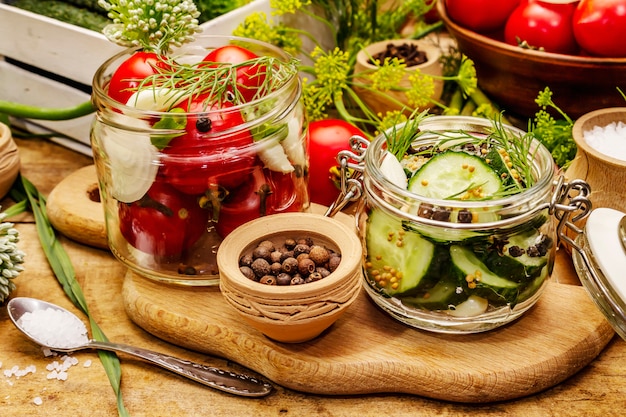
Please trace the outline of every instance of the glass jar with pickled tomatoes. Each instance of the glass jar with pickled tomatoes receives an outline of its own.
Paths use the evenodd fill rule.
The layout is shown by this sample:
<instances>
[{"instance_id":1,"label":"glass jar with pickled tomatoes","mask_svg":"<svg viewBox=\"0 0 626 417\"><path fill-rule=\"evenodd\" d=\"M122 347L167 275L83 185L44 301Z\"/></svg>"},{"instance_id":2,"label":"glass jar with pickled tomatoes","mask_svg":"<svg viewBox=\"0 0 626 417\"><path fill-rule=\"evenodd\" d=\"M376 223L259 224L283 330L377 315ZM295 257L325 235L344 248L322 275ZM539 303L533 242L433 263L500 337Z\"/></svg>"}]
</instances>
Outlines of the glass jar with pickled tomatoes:
<instances>
[{"instance_id":1,"label":"glass jar with pickled tomatoes","mask_svg":"<svg viewBox=\"0 0 626 417\"><path fill-rule=\"evenodd\" d=\"M296 60L278 48L262 42L241 38L217 36L199 36L195 42L181 47L166 56L135 50L127 50L111 58L100 67L94 77L92 99L98 111L90 134L104 211L109 246L115 256L137 274L156 280L187 285L216 285L219 281L216 253L222 239L237 227L252 219L276 213L307 210L309 205L307 186L307 157L301 89Z\"/></svg>"}]
</instances>

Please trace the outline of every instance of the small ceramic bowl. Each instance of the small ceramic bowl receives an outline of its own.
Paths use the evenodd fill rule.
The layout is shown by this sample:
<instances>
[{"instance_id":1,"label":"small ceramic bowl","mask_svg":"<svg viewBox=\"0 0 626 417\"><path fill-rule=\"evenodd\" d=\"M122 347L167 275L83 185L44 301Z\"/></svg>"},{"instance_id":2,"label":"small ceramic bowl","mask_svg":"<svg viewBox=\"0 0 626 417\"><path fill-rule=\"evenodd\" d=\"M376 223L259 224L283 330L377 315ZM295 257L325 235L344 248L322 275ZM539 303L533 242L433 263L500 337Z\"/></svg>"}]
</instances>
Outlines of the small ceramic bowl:
<instances>
[{"instance_id":1,"label":"small ceramic bowl","mask_svg":"<svg viewBox=\"0 0 626 417\"><path fill-rule=\"evenodd\" d=\"M575 119L590 111L621 105L625 102L615 87L623 86L626 69L626 58L605 58L544 52L535 50L525 49L505 43L501 33L483 35L464 28L452 21L447 13L444 0L437 3L437 9L449 33L456 39L459 50L473 60L476 68L479 87L506 111L519 116L533 117L539 108L535 102L537 95L547 87L551 88L554 100L571 118Z\"/></svg>"},{"instance_id":2,"label":"small ceramic bowl","mask_svg":"<svg viewBox=\"0 0 626 417\"><path fill-rule=\"evenodd\" d=\"M362 276L360 266L362 254L361 244L354 229L335 219L312 213L286 213L267 216L252 221L241 226L228 235L219 247L217 259L220 276L220 290L227 301L250 325L268 337L279 342L296 343L310 340L318 336L338 319L360 294ZM266 240L279 244L288 238L309 237L318 245L322 245L341 254L341 262L335 271L318 281L295 285L268 285L249 279L240 271L239 260L242 255L252 252L259 242Z\"/></svg>"},{"instance_id":3,"label":"small ceramic bowl","mask_svg":"<svg viewBox=\"0 0 626 417\"><path fill-rule=\"evenodd\" d=\"M20 168L20 160L18 147L13 140L10 128L6 124L0 123L0 200L7 194L18 175Z\"/></svg>"},{"instance_id":4,"label":"small ceramic bowl","mask_svg":"<svg viewBox=\"0 0 626 417\"><path fill-rule=\"evenodd\" d=\"M376 66L370 62L371 57L385 50L388 44L400 45L405 44L412 44L417 46L418 50L423 51L426 55L427 60L422 64L407 67L408 72L399 83L400 86L406 87L410 86L409 76L411 72L419 70L424 74L441 78L443 71L440 60L442 53L441 48L427 39L414 40L412 39L394 39L377 42L369 45L364 48L357 54L354 72L356 80L366 84L371 82L363 78L359 78L357 74L367 71L376 70ZM362 88L354 87L360 98L376 113L380 113L384 114L388 111L398 110L402 107L392 100ZM428 105L419 108L423 110L434 106L435 102L440 99L443 91L443 80L440 78L434 78L434 91L430 97L431 101ZM408 107L408 100L405 93L401 91L390 91L386 93L403 104Z\"/></svg>"},{"instance_id":5,"label":"small ceramic bowl","mask_svg":"<svg viewBox=\"0 0 626 417\"><path fill-rule=\"evenodd\" d=\"M611 208L617 210L623 210L626 205L626 190L623 186L626 182L626 159L618 159L615 154L597 151L597 147L591 146L585 138L585 132L591 131L595 127L604 127L614 122L626 123L626 107L616 107L597 110L588 113L577 119L573 127L572 134L577 146L576 156L566 171L566 176L569 180L576 179L583 179L588 183L591 189L590 199L594 208ZM626 144L626 136L620 139Z\"/></svg>"}]
</instances>

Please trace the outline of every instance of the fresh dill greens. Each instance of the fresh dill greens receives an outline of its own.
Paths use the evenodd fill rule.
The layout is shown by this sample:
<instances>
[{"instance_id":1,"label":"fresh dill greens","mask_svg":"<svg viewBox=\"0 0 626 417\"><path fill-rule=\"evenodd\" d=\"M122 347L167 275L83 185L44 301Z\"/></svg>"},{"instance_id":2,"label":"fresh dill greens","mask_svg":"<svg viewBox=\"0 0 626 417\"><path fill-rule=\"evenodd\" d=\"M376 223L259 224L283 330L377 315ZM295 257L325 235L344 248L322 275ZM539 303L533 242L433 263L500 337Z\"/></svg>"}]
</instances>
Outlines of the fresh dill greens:
<instances>
[{"instance_id":1,"label":"fresh dill greens","mask_svg":"<svg viewBox=\"0 0 626 417\"><path fill-rule=\"evenodd\" d=\"M572 134L574 122L552 99L553 93L547 86L543 91L539 93L535 101L540 106L540 110L536 113L534 119L529 128L535 135L548 149L551 153L557 165L562 168L566 168L571 162L576 155L577 147ZM561 116L558 120L548 112L548 108L556 112Z\"/></svg>"},{"instance_id":2,"label":"fresh dill greens","mask_svg":"<svg viewBox=\"0 0 626 417\"><path fill-rule=\"evenodd\" d=\"M499 198L519 193L535 184L534 161L539 143L535 136L532 132L522 132L518 133L509 129L502 121L501 115L497 115L490 119L492 125L485 128L484 132L476 133L461 129L444 131L436 130L430 130L426 127L419 127L427 114L422 113L411 118L404 124L397 128L391 128L386 133L387 148L400 161L410 154L421 158L420 162L416 165L410 160L403 164L410 177L416 174L423 165L434 155L447 151L466 152L480 157L500 175L504 185L497 193L484 197L484 199ZM417 149L411 149L419 136L432 138L432 141L424 142L424 146ZM455 199L466 191L481 186L471 183L456 195L449 196L448 199ZM491 159L496 157L501 160Z\"/></svg>"},{"instance_id":3,"label":"fresh dill greens","mask_svg":"<svg viewBox=\"0 0 626 417\"><path fill-rule=\"evenodd\" d=\"M403 124L396 124L387 131L382 132L386 138L387 151L394 155L398 161L401 161L413 143L422 133L419 126L422 121L430 115L427 110L420 113L414 112L412 116Z\"/></svg>"},{"instance_id":4,"label":"fresh dill greens","mask_svg":"<svg viewBox=\"0 0 626 417\"><path fill-rule=\"evenodd\" d=\"M283 48L294 56L303 56L303 62L299 69L303 74L303 99L309 120L320 120L332 117L337 117L361 128L368 135L372 132L385 130L383 126L391 126L390 120L395 120L402 111L392 111L381 114L372 110L361 98L364 92L394 102L408 114L414 110L431 105L445 108L445 104L431 100L435 76L408 70L402 59L386 59L377 63L377 68L354 74L357 52L369 44L382 40L401 37L400 29L410 14L417 23L436 4L428 0L410 0L394 3L394 7L384 8L377 0L271 0L273 15L282 18L278 22L272 21L262 12L253 13L232 33L237 36L255 37ZM457 72L436 78L443 81L457 83L464 94L471 94L476 88L476 74L473 62L465 56ZM322 45L319 38L308 31L292 23L296 14L320 23L331 34L330 45ZM403 92L408 100L408 105L404 105L389 92ZM409 86L403 86L397 81L404 76L408 76ZM424 27L418 27L417 32L423 33Z\"/></svg>"},{"instance_id":5,"label":"fresh dill greens","mask_svg":"<svg viewBox=\"0 0 626 417\"><path fill-rule=\"evenodd\" d=\"M244 99L240 91L238 78L239 68L250 68L249 72L254 74L255 80L262 80L255 90L255 95L252 99L259 97L267 97L271 92L276 91L293 79L298 74L298 62L294 57L285 62L275 57L264 55L237 64L201 62L193 65L178 63L175 59L164 57L165 62L164 69L143 79L137 90L154 89L152 90L168 89L177 93L169 102L173 105L178 104L177 97L187 97L191 101L202 96L208 96L205 105L209 110L213 105L220 105L225 102L236 105L251 101Z\"/></svg>"}]
</instances>

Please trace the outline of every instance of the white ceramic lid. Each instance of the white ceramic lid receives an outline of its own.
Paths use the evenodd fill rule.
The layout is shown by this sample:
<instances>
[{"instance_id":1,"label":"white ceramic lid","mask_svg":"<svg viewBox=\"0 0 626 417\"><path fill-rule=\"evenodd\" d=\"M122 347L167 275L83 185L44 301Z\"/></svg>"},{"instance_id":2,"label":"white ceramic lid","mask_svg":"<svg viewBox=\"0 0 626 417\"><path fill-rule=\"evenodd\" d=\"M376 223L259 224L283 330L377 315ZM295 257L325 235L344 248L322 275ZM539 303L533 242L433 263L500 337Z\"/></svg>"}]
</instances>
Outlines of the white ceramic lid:
<instances>
[{"instance_id":1,"label":"white ceramic lid","mask_svg":"<svg viewBox=\"0 0 626 417\"><path fill-rule=\"evenodd\" d=\"M619 233L619 222L626 214L620 211L608 208L599 208L592 211L587 220L584 233L584 247L582 253L573 253L576 267L581 281L596 303L605 315L617 333L626 341L626 251L622 245ZM587 263L582 259L586 254L588 258Z\"/></svg>"}]
</instances>

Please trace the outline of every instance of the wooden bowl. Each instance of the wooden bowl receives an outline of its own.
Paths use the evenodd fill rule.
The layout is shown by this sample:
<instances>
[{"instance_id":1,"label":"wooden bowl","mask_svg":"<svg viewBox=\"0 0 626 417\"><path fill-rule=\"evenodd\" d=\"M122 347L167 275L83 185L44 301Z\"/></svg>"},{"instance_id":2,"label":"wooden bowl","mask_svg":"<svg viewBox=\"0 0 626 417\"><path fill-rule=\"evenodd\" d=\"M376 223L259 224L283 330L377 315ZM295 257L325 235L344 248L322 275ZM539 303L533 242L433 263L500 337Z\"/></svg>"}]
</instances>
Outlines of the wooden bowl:
<instances>
[{"instance_id":1,"label":"wooden bowl","mask_svg":"<svg viewBox=\"0 0 626 417\"><path fill-rule=\"evenodd\" d=\"M20 167L20 160L18 147L13 140L10 128L6 124L0 123L0 200L8 193L19 173Z\"/></svg>"},{"instance_id":2,"label":"wooden bowl","mask_svg":"<svg viewBox=\"0 0 626 417\"><path fill-rule=\"evenodd\" d=\"M503 109L518 116L533 117L539 108L535 101L539 92L548 86L553 93L553 99L570 117L575 119L593 110L624 105L624 100L615 87L625 88L626 58L601 58L550 53L533 50L524 49L504 43L501 34L492 37L474 32L457 25L451 20L446 12L444 1L439 1L437 6L439 13L449 32L456 40L460 51L474 61L478 78L479 87Z\"/></svg>"},{"instance_id":3,"label":"wooden bowl","mask_svg":"<svg viewBox=\"0 0 626 417\"><path fill-rule=\"evenodd\" d=\"M623 211L626 206L626 165L626 161L600 152L590 145L584 138L584 133L596 126L602 127L614 122L621 122L626 123L626 107L616 107L593 111L584 115L577 119L573 127L572 135L577 145L577 151L576 156L567 170L565 175L568 180L577 179L583 179L591 186L590 198L593 208L603 207Z\"/></svg>"},{"instance_id":4,"label":"wooden bowl","mask_svg":"<svg viewBox=\"0 0 626 417\"><path fill-rule=\"evenodd\" d=\"M440 60L442 53L440 47L427 39L414 40L410 39L394 39L377 42L369 45L358 52L354 72L356 81L369 85L371 81L364 78L359 78L358 74L364 71L376 70L378 68L369 62L371 57L385 50L387 44L401 45L406 43L416 45L418 49L426 53L427 61L422 64L407 67L408 72L398 84L403 87L410 87L409 74L418 70L430 76L441 77L443 72ZM408 99L403 91L391 91L385 92L391 99L366 89L355 86L355 90L363 101L376 113L384 114L388 111L399 110L404 106L408 106ZM430 97L431 102L419 108L422 110L432 107L441 97L443 90L443 80L439 78L434 78L434 90ZM402 107L398 102L402 103Z\"/></svg>"},{"instance_id":5,"label":"wooden bowl","mask_svg":"<svg viewBox=\"0 0 626 417\"><path fill-rule=\"evenodd\" d=\"M295 343L307 341L318 336L335 322L355 300L360 292L362 279L361 268L362 248L356 230L335 219L312 213L286 213L262 217L245 224L231 232L221 244L218 251L217 260L220 273L220 290L227 301L250 325L270 338L280 342ZM284 286L263 284L247 278L239 269L239 260L242 255L250 252L261 241L270 240L277 244L289 237L299 237L312 237L315 244L324 245L340 253L341 261L337 269L325 278L305 284Z\"/></svg>"}]
</instances>

